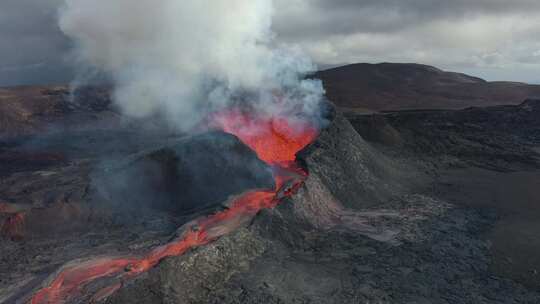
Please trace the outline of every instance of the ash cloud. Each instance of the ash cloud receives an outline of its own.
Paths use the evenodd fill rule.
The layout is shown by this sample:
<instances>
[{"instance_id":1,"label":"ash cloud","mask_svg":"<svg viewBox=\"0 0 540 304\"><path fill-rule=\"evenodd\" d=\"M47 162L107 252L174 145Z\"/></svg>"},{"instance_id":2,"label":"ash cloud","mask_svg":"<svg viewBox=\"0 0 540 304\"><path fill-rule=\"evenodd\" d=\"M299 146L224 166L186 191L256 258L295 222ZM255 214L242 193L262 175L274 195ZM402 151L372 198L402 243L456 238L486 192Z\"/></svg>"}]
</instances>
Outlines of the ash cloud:
<instances>
[{"instance_id":1,"label":"ash cloud","mask_svg":"<svg viewBox=\"0 0 540 304\"><path fill-rule=\"evenodd\" d=\"M405 1L397 0L275 0L275 5L272 28L276 35L274 43L296 43L321 66L361 62L414 62L430 64L455 71L471 73L492 80L511 80L539 82L540 58L540 2L533 0L456 0L450 1L416 0ZM58 8L65 0L0 0L0 40L3 46L0 50L0 85L38 83L67 82L73 76L65 61L72 42L59 29L56 18ZM141 12L129 7L123 10L123 18L143 18L154 11ZM224 6L212 1L204 1L210 6L204 16L211 16ZM100 0L87 6L110 5ZM237 9L232 1L225 12Z\"/></svg>"},{"instance_id":2,"label":"ash cloud","mask_svg":"<svg viewBox=\"0 0 540 304\"><path fill-rule=\"evenodd\" d=\"M242 99L260 111L285 114L295 109L307 115L316 115L323 92L321 82L314 80L307 80L302 76L316 69L312 62L297 49L276 42L271 28L274 11L273 0L223 0L209 1L189 0L135 1L127 0L107 1L67 0L60 12L60 29L75 42L74 54L79 66L92 68L110 75L115 83L114 100L127 115L138 117L165 116L170 123L185 131L196 125L208 111L228 107L233 102Z\"/></svg>"},{"instance_id":3,"label":"ash cloud","mask_svg":"<svg viewBox=\"0 0 540 304\"><path fill-rule=\"evenodd\" d=\"M66 83L71 77L71 69L62 56L70 44L69 39L62 34L57 24L57 10L64 0L1 0L0 8L0 86L4 86L34 83L38 84L59 83Z\"/></svg>"}]
</instances>

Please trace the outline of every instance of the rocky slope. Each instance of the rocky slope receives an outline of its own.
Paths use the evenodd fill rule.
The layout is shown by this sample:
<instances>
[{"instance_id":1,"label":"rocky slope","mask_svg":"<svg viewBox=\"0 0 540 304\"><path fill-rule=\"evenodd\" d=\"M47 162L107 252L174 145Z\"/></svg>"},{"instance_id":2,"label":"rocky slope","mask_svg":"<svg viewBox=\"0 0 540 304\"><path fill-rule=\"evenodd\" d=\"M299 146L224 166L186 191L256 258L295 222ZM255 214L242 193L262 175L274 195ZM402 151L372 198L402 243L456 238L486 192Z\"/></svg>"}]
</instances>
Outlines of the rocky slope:
<instances>
[{"instance_id":1,"label":"rocky slope","mask_svg":"<svg viewBox=\"0 0 540 304\"><path fill-rule=\"evenodd\" d=\"M535 148L540 145L540 100L529 99L517 105L486 107L473 107L461 110L429 110L393 112L369 115L358 115L350 114L348 117L355 128L362 136L372 142L407 151L412 155L418 155L437 157L443 156L452 158L457 162L495 170L514 170L520 167L532 169L538 166L538 153Z\"/></svg>"},{"instance_id":2,"label":"rocky slope","mask_svg":"<svg viewBox=\"0 0 540 304\"><path fill-rule=\"evenodd\" d=\"M211 244L194 250L182 256L170 258L148 273L123 287L120 291L103 302L108 303L370 303L533 303L540 301L540 294L510 280L493 275L490 269L491 255L489 243L482 239L483 233L491 228L494 218L492 214L451 205L428 195L404 181L425 178L425 174L394 159L389 159L374 150L361 138L341 115L337 114L318 140L299 155L310 175L304 186L297 194L274 209L262 212L253 223ZM402 185L386 178L395 174Z\"/></svg>"},{"instance_id":3,"label":"rocky slope","mask_svg":"<svg viewBox=\"0 0 540 304\"><path fill-rule=\"evenodd\" d=\"M330 69L316 73L315 77L322 79L329 98L340 107L355 111L372 111L418 109L459 109L474 106L487 106L507 104L518 104L528 98L540 98L540 86L511 82L488 82L482 79L463 74L443 71L434 67L416 64L381 63L383 64L356 64Z\"/></svg>"},{"instance_id":4,"label":"rocky slope","mask_svg":"<svg viewBox=\"0 0 540 304\"><path fill-rule=\"evenodd\" d=\"M40 285L47 276L55 272L67 262L102 255L131 254L153 248L167 241L178 227L196 217L223 209L222 203L230 196L255 188L272 188L273 180L269 168L260 161L252 151L233 136L222 133L210 133L197 136L161 138L157 141L147 135L138 133L129 135L133 141L136 136L138 145L126 145L125 132L112 135L104 132L74 132L38 137L39 145L20 143L4 148L23 159L19 152L31 149L62 156L62 160L33 166L29 165L4 174L0 181L0 304L23 300L29 291ZM93 148L101 145L102 151Z\"/></svg>"},{"instance_id":5,"label":"rocky slope","mask_svg":"<svg viewBox=\"0 0 540 304\"><path fill-rule=\"evenodd\" d=\"M539 101L530 100L519 105L454 111L410 111L371 115L343 114L338 110L329 112L329 124L315 141L297 155L300 163L310 173L302 188L275 208L263 211L239 229L207 245L192 249L184 255L165 259L154 268L133 280L125 282L118 291L107 297L96 299L91 294L107 285L107 280L91 283L74 303L357 303L540 303L538 279L540 241L534 232L538 214L533 200L540 194L522 195L536 188L539 134L538 127ZM118 127L112 124L102 128L58 128L56 132L40 132L41 125L64 125L62 117L84 117L108 121L108 108L93 108L82 104L73 110L48 113L45 120L38 114L28 116L37 123L27 130L9 120L15 131L0 142L0 151L4 159L0 183L1 219L21 213L26 214L26 231L3 229L0 247L0 303L23 303L69 260L82 261L97 255L120 255L147 250L165 243L181 232L180 227L192 218L226 207L220 202L231 193L243 191L242 186L257 187L268 183L264 167L234 138L226 136L218 140L203 137L187 138L172 134ZM214 202L201 210L193 210L191 203L178 198L178 189L188 180L179 173L191 171L189 164L194 151L208 151L195 157L209 183L236 172L251 183L202 194ZM126 213L104 210L102 203L145 201L139 190L160 190L162 185L174 195L162 197L158 206L143 206L144 212ZM261 175L251 176L242 170L248 162L260 168ZM137 192L118 191L124 182L135 183ZM247 158L230 162L229 150ZM494 192L500 207L493 208ZM178 202L186 208L173 208ZM213 148L215 141L224 143Z\"/></svg>"},{"instance_id":6,"label":"rocky slope","mask_svg":"<svg viewBox=\"0 0 540 304\"><path fill-rule=\"evenodd\" d=\"M410 111L368 115L353 115L349 117L356 130L360 133L381 151L420 163L428 171L433 172L434 182L432 193L437 197L458 205L496 214L497 218L493 223L493 227L487 231L485 237L491 244L493 257L490 266L497 274L517 280L533 288L540 286L540 279L537 271L540 267L540 239L537 234L538 228L540 194L538 186L540 182L540 100L527 100L520 104L512 106L498 106L482 108L471 108L455 111Z\"/></svg>"}]
</instances>

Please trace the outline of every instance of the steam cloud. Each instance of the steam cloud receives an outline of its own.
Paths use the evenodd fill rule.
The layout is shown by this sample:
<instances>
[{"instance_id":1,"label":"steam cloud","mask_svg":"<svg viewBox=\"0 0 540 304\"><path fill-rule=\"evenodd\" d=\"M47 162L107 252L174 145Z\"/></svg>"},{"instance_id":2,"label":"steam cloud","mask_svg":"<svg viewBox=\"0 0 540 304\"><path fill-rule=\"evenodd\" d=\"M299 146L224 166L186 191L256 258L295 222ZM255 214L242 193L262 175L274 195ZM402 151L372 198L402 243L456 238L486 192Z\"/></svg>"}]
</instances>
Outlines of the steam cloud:
<instances>
[{"instance_id":1,"label":"steam cloud","mask_svg":"<svg viewBox=\"0 0 540 304\"><path fill-rule=\"evenodd\" d=\"M188 130L200 121L207 112L227 107L241 99L261 111L272 114L286 114L295 111L311 116L317 116L324 91L320 81L305 79L304 75L316 69L311 61L294 47L276 44L271 30L273 11L273 0L114 0L67 0L60 12L60 26L63 32L75 41L74 55L81 67L92 67L111 76L115 83L114 100L126 114L142 118L158 114L163 115L183 131Z\"/></svg>"}]
</instances>

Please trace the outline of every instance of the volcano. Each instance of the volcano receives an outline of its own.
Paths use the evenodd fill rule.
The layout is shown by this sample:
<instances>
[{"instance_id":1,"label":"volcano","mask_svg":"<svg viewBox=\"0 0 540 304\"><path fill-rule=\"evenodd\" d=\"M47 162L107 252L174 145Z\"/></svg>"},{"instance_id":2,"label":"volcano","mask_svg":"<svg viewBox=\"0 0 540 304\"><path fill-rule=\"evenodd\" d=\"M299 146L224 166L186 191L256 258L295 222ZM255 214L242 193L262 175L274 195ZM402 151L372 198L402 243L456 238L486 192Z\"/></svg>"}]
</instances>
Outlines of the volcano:
<instances>
[{"instance_id":1,"label":"volcano","mask_svg":"<svg viewBox=\"0 0 540 304\"><path fill-rule=\"evenodd\" d=\"M93 259L79 264L67 265L50 279L48 285L35 293L28 302L33 304L48 303L66 303L78 297L85 286L99 279L107 278L110 285L96 292L92 299L98 301L109 296L126 283L127 280L132 279L154 267L162 260L168 257L181 255L193 248L207 244L237 229L249 221L263 209L275 207L282 199L293 195L304 182L307 172L295 163L296 153L313 141L317 135L317 129L313 126L306 124L299 127L289 125L286 118L278 117L258 118L257 113L250 117L235 111L216 114L212 120L212 125L236 136L256 153L259 158L271 166L275 181L275 189L251 190L229 200L226 210L192 221L182 227L182 231L177 238L165 245L158 247L139 257L106 257ZM17 224L6 222L15 229Z\"/></svg>"},{"instance_id":2,"label":"volcano","mask_svg":"<svg viewBox=\"0 0 540 304\"><path fill-rule=\"evenodd\" d=\"M2 236L0 255L0 303L371 303L471 303L492 303L495 297L502 303L540 303L535 273L537 245L534 233L536 209L534 204L538 163L538 101L531 99L517 105L447 110L423 110L360 114L328 105L324 127L299 114L285 117L233 107L210 114L194 135L180 134L156 126L135 128L134 124L98 124L70 130L61 127L45 134L34 130L23 135L5 137L0 143L0 154L7 159L0 181L0 216ZM102 111L88 110L96 120Z\"/></svg>"}]
</instances>

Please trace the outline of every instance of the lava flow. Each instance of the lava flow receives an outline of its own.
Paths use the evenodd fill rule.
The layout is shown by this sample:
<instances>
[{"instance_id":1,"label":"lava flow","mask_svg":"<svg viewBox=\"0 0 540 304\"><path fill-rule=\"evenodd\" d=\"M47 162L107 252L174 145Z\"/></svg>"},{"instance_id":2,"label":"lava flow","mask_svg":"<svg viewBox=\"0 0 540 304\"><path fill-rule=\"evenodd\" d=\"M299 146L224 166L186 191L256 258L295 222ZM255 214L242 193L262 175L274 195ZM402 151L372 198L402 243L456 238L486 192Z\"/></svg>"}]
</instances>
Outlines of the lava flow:
<instances>
[{"instance_id":1,"label":"lava flow","mask_svg":"<svg viewBox=\"0 0 540 304\"><path fill-rule=\"evenodd\" d=\"M21 239L24 237L25 223L26 214L23 208L16 206L17 205L1 202L0 203L0 214L7 218L3 221L0 226L0 235L14 240Z\"/></svg>"},{"instance_id":2,"label":"lava flow","mask_svg":"<svg viewBox=\"0 0 540 304\"><path fill-rule=\"evenodd\" d=\"M0 227L0 235L9 238L13 240L18 240L23 239L24 235L25 213L21 212L9 216L3 223Z\"/></svg>"},{"instance_id":3,"label":"lava flow","mask_svg":"<svg viewBox=\"0 0 540 304\"><path fill-rule=\"evenodd\" d=\"M303 183L308 173L296 164L296 153L313 141L318 134L318 130L307 123L291 123L286 117L273 117L263 118L241 113L242 112L235 110L216 114L212 119L211 126L236 136L245 144L255 151L259 158L272 167L275 181L275 189L255 190L242 194L231 201L226 210L204 218L195 220L185 225L183 232L177 239L153 250L143 257L102 258L92 260L73 266L65 266L47 286L35 293L30 300L30 304L65 303L84 292L84 287L89 283L101 278L107 278L114 283L96 293L93 300L100 300L110 295L120 288L124 282L150 269L167 257L183 255L188 250L211 242L250 221L260 210L274 207L285 197L292 195Z\"/></svg>"}]
</instances>

